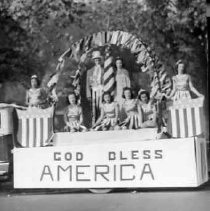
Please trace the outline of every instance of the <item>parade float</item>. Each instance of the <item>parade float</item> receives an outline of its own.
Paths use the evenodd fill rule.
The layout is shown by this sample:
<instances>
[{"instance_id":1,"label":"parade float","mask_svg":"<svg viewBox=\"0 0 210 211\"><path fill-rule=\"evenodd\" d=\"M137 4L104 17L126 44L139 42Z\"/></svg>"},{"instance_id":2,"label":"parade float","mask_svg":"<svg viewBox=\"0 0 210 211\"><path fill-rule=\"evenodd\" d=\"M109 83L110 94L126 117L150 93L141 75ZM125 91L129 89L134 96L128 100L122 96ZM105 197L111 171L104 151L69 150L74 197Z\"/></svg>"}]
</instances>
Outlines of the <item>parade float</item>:
<instances>
[{"instance_id":1,"label":"parade float","mask_svg":"<svg viewBox=\"0 0 210 211\"><path fill-rule=\"evenodd\" d=\"M56 84L62 72L61 63L68 58L78 60L78 69L74 77L74 87L83 86L80 81L82 64L94 49L105 46L115 46L129 50L135 59L140 71L150 75L152 86L152 91L156 99L159 121L156 128L145 128L134 130L91 131L73 133L55 130L53 124L56 114L56 105L44 109L32 108L23 108L16 105L2 104L0 110L0 132L2 145L9 146L8 136L13 138L13 147L12 151L14 188L26 189L59 188L86 188L98 192L115 188L151 188L198 187L208 180L206 139L204 133L203 98L192 99L185 102L169 102L164 110L160 97L170 86L167 72L158 67L159 61L154 53L142 40L131 34L121 31L98 32L88 36L73 44L59 59L57 71L48 84L52 92L56 93ZM105 71L104 75L108 80L102 90L110 90L113 82L109 75L113 73L113 68L109 65L112 58L110 54L104 58ZM12 155L7 153L0 162L2 175L8 173ZM96 106L97 102L94 97L91 102L92 115L91 119L92 125L96 120ZM167 119L167 125L162 124L163 111ZM167 127L167 135L162 135L166 127Z\"/></svg>"}]
</instances>

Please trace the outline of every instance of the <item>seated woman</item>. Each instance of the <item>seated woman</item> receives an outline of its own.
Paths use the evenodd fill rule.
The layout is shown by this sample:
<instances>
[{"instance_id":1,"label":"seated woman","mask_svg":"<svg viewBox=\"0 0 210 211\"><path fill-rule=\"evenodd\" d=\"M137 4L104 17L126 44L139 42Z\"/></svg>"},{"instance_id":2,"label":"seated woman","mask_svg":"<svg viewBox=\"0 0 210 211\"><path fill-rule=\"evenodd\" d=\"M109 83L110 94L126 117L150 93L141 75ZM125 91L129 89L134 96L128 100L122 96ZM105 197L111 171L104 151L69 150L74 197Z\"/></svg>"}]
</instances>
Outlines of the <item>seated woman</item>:
<instances>
[{"instance_id":1,"label":"seated woman","mask_svg":"<svg viewBox=\"0 0 210 211\"><path fill-rule=\"evenodd\" d=\"M140 90L138 94L138 97L140 101L140 105L142 114L142 123L141 127L144 128L151 128L156 127L156 120L157 116L155 107L151 100L150 99L149 93L145 90Z\"/></svg>"},{"instance_id":2,"label":"seated woman","mask_svg":"<svg viewBox=\"0 0 210 211\"><path fill-rule=\"evenodd\" d=\"M38 77L35 75L34 74L31 78L31 87L26 93L26 105L28 105L30 107L44 108L47 102L47 95L44 89L40 88L40 83Z\"/></svg>"},{"instance_id":3,"label":"seated woman","mask_svg":"<svg viewBox=\"0 0 210 211\"><path fill-rule=\"evenodd\" d=\"M139 101L138 99L134 99L131 88L125 87L127 88L124 88L122 97L126 100L124 102L122 106L127 116L127 118L119 125L122 126L122 129L137 129L141 127L142 121L142 117L141 110L140 106Z\"/></svg>"},{"instance_id":4,"label":"seated woman","mask_svg":"<svg viewBox=\"0 0 210 211\"><path fill-rule=\"evenodd\" d=\"M82 109L80 105L78 105L77 100L76 94L73 92L68 95L67 100L69 104L64 114L64 121L66 124L64 131L69 132L83 132L87 130L85 126L82 125L83 121L83 116Z\"/></svg>"},{"instance_id":5,"label":"seated woman","mask_svg":"<svg viewBox=\"0 0 210 211\"><path fill-rule=\"evenodd\" d=\"M102 95L102 100L101 113L99 118L93 126L94 129L97 130L104 130L102 131L108 130L112 130L119 129L119 126L117 125L118 121L118 107L117 103L113 102L113 100L111 94L108 92L104 92L103 97Z\"/></svg>"},{"instance_id":6,"label":"seated woman","mask_svg":"<svg viewBox=\"0 0 210 211\"><path fill-rule=\"evenodd\" d=\"M180 60L176 63L177 75L173 77L173 89L170 95L165 97L169 99L172 98L174 102L175 101L189 99L187 100L191 99L190 91L192 92L199 97L203 97L203 95L196 90L192 83L190 75L186 74L186 68L185 63L181 60Z\"/></svg>"}]
</instances>

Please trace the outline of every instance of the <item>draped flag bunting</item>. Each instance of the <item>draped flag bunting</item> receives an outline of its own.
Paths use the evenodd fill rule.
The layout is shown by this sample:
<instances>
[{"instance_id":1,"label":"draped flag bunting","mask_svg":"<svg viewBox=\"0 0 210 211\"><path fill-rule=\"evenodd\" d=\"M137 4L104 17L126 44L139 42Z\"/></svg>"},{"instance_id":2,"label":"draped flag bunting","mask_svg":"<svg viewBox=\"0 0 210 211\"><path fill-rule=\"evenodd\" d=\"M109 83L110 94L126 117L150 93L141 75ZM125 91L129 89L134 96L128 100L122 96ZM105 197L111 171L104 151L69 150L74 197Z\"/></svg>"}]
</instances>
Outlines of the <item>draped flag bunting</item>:
<instances>
[{"instance_id":1,"label":"draped flag bunting","mask_svg":"<svg viewBox=\"0 0 210 211\"><path fill-rule=\"evenodd\" d=\"M78 70L77 68L75 75L70 77L74 78L73 79L73 81L72 85L75 87L77 87L78 86L80 82L80 78L81 74L80 67Z\"/></svg>"},{"instance_id":2,"label":"draped flag bunting","mask_svg":"<svg viewBox=\"0 0 210 211\"><path fill-rule=\"evenodd\" d=\"M48 145L50 141L53 134L53 115L54 109L55 108L52 107L45 109L34 108L30 108L26 110L22 110L16 109L18 118L18 128L17 141L21 147L39 147Z\"/></svg>"},{"instance_id":3,"label":"draped flag bunting","mask_svg":"<svg viewBox=\"0 0 210 211\"><path fill-rule=\"evenodd\" d=\"M93 38L93 36L89 36L87 37L86 38L84 44L84 51L88 51L91 47L91 43Z\"/></svg>"},{"instance_id":4,"label":"draped flag bunting","mask_svg":"<svg viewBox=\"0 0 210 211\"><path fill-rule=\"evenodd\" d=\"M57 98L56 90L56 86L58 82L60 76L63 70L64 66L64 60L63 60L60 62L59 63L56 68L56 72L50 77L50 79L47 84L47 87L49 91L49 94L51 94L55 101L56 101L58 97Z\"/></svg>"},{"instance_id":5,"label":"draped flag bunting","mask_svg":"<svg viewBox=\"0 0 210 211\"><path fill-rule=\"evenodd\" d=\"M152 96L156 96L161 93L165 93L169 92L172 88L172 82L165 69L164 66L160 65L162 66L158 68L157 71L154 71L153 76L153 78L151 84L151 94Z\"/></svg>"},{"instance_id":6,"label":"draped flag bunting","mask_svg":"<svg viewBox=\"0 0 210 211\"><path fill-rule=\"evenodd\" d=\"M122 31L118 31L118 37L115 45L120 46L122 41L123 33Z\"/></svg>"},{"instance_id":7,"label":"draped flag bunting","mask_svg":"<svg viewBox=\"0 0 210 211\"><path fill-rule=\"evenodd\" d=\"M112 33L112 37L110 42L112 43L110 44L115 44L119 41L118 40L119 31L116 31Z\"/></svg>"},{"instance_id":8,"label":"draped flag bunting","mask_svg":"<svg viewBox=\"0 0 210 211\"><path fill-rule=\"evenodd\" d=\"M142 64L146 67L149 63L151 66L151 60L155 60L152 58L151 53L149 49L144 42L143 42L135 36L127 32L119 31L109 31L103 32L105 31L101 32L95 33L94 34L87 36L73 44L71 47L64 56L71 57L75 58L78 62L79 60L79 56L83 55L84 53L85 52L93 48L100 46L108 45L110 44L119 46L123 48L127 48L131 50L131 53L134 53L136 57L136 61L138 64ZM147 71L147 68L143 68L144 71Z\"/></svg>"}]
</instances>

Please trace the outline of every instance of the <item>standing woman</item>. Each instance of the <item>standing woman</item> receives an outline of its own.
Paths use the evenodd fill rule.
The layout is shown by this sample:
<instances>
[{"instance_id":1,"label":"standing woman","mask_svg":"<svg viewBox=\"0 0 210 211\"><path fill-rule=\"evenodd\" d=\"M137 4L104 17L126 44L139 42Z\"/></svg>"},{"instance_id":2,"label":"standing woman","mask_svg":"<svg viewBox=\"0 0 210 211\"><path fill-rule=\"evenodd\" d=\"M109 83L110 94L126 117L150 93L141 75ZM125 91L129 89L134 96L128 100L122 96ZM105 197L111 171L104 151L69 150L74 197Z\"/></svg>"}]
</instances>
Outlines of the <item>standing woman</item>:
<instances>
[{"instance_id":1,"label":"standing woman","mask_svg":"<svg viewBox=\"0 0 210 211\"><path fill-rule=\"evenodd\" d=\"M123 62L122 58L118 57L117 57L115 62L116 68L116 98L115 96L116 101L120 104L120 103L122 104L123 99L122 97L123 89L126 87L130 88L131 86L130 80L129 73L124 67L123 69Z\"/></svg>"},{"instance_id":2,"label":"standing woman","mask_svg":"<svg viewBox=\"0 0 210 211\"><path fill-rule=\"evenodd\" d=\"M106 130L110 130L119 129L118 124L118 113L119 111L117 103L113 101L111 94L108 92L104 92L102 99L103 101L102 100L101 110L101 114L99 118L94 125L93 128L95 128L95 130L101 130L105 131Z\"/></svg>"},{"instance_id":3,"label":"standing woman","mask_svg":"<svg viewBox=\"0 0 210 211\"><path fill-rule=\"evenodd\" d=\"M83 115L81 106L79 105L77 101L77 97L75 93L73 92L72 92L68 95L67 100L69 104L64 114L64 121L66 124L64 131L69 132L82 132L86 131L86 127L82 125L83 123Z\"/></svg>"},{"instance_id":4,"label":"standing woman","mask_svg":"<svg viewBox=\"0 0 210 211\"><path fill-rule=\"evenodd\" d=\"M26 105L28 105L30 107L34 107L43 108L47 102L47 95L45 91L41 88L40 87L40 83L38 77L35 75L34 74L31 78L31 87L26 93Z\"/></svg>"},{"instance_id":5,"label":"standing woman","mask_svg":"<svg viewBox=\"0 0 210 211\"><path fill-rule=\"evenodd\" d=\"M120 124L122 127L122 129L137 129L141 127L142 123L142 116L140 104L138 99L134 99L131 88L127 87L123 89L123 96L122 96L125 100L122 106L126 114L127 118Z\"/></svg>"},{"instance_id":6,"label":"standing woman","mask_svg":"<svg viewBox=\"0 0 210 211\"><path fill-rule=\"evenodd\" d=\"M180 100L191 99L190 91L192 92L199 97L203 97L203 95L199 93L193 85L191 79L190 75L186 74L186 68L184 62L181 60L179 60L176 64L177 71L177 75L172 78L173 80L173 89L171 93L167 98L173 98L174 101Z\"/></svg>"},{"instance_id":7,"label":"standing woman","mask_svg":"<svg viewBox=\"0 0 210 211\"><path fill-rule=\"evenodd\" d=\"M123 67L123 62L122 58L118 57L117 57L115 62L116 68L116 87L115 100L119 105L119 117L121 121L125 116L125 114L123 114L122 106L124 101L123 96L122 98L123 89L126 87L130 88L131 86L130 78L129 76L129 72L124 68Z\"/></svg>"}]
</instances>

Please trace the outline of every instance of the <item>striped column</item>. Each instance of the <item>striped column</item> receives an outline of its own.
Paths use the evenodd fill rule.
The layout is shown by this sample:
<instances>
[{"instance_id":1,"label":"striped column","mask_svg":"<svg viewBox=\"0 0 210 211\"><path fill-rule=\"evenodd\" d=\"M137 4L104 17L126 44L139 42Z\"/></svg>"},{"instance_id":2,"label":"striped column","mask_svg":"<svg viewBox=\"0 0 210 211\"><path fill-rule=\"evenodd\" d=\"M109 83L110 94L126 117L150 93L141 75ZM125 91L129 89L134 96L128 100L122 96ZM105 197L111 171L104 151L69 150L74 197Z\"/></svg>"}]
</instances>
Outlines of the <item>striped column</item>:
<instances>
[{"instance_id":1,"label":"striped column","mask_svg":"<svg viewBox=\"0 0 210 211\"><path fill-rule=\"evenodd\" d=\"M115 84L115 80L114 69L112 65L113 61L113 57L111 56L110 55L109 51L106 55L106 56L104 64L104 73L103 77L104 87L104 92L110 92L112 96L114 96Z\"/></svg>"}]
</instances>

